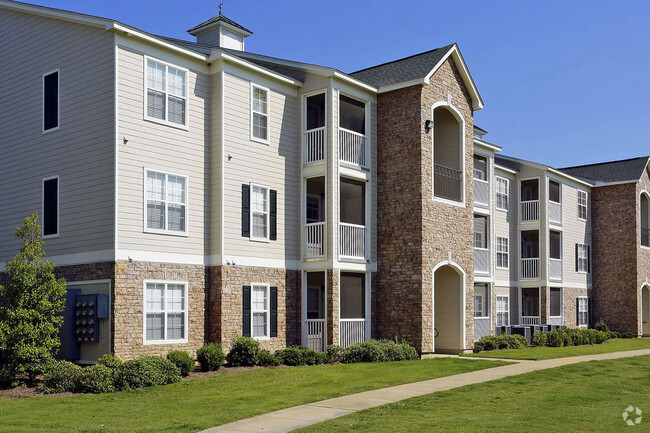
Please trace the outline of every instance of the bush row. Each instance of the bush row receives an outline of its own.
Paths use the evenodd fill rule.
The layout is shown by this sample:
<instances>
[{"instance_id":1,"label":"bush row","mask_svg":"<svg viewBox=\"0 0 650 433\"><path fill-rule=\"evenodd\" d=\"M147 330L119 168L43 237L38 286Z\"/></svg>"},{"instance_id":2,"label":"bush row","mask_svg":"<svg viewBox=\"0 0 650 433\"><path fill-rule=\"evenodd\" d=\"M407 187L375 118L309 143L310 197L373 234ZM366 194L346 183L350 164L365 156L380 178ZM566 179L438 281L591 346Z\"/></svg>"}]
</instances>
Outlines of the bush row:
<instances>
[{"instance_id":1,"label":"bush row","mask_svg":"<svg viewBox=\"0 0 650 433\"><path fill-rule=\"evenodd\" d=\"M538 332L533 336L532 343L533 346L540 346L557 347L600 344L611 338L611 331L603 331L595 329L578 329L569 328L565 329L560 329L552 331L546 333Z\"/></svg>"},{"instance_id":2,"label":"bush row","mask_svg":"<svg viewBox=\"0 0 650 433\"><path fill-rule=\"evenodd\" d=\"M473 351L476 353L483 351L488 351L502 349L516 349L528 347L528 342L525 337L520 335L502 334L500 335L488 335L475 342Z\"/></svg>"}]
</instances>

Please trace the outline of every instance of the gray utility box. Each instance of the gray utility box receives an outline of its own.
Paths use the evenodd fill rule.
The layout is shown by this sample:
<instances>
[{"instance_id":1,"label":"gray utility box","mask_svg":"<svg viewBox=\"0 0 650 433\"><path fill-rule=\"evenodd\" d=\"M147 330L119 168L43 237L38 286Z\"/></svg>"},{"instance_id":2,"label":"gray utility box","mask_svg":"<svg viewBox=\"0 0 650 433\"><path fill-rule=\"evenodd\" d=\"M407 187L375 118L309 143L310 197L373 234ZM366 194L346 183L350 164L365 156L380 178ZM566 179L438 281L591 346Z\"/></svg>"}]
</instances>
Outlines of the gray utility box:
<instances>
[{"instance_id":1,"label":"gray utility box","mask_svg":"<svg viewBox=\"0 0 650 433\"><path fill-rule=\"evenodd\" d=\"M525 337L530 344L531 340L531 327L529 326L512 326L512 334L515 335L513 334L521 335Z\"/></svg>"},{"instance_id":2,"label":"gray utility box","mask_svg":"<svg viewBox=\"0 0 650 433\"><path fill-rule=\"evenodd\" d=\"M78 343L97 343L100 341L99 320L108 318L108 295L95 294L76 295L74 306L75 341Z\"/></svg>"}]
</instances>

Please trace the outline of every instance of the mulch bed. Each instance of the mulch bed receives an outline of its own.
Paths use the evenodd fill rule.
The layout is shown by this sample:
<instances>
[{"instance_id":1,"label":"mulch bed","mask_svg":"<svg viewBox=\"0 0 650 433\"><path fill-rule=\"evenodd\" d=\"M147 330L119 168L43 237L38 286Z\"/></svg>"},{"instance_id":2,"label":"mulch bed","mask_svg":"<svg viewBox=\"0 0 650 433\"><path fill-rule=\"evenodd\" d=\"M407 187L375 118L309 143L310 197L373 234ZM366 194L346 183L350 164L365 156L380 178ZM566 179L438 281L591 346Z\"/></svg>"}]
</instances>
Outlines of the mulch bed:
<instances>
[{"instance_id":1,"label":"mulch bed","mask_svg":"<svg viewBox=\"0 0 650 433\"><path fill-rule=\"evenodd\" d=\"M9 388L0 388L0 397L17 398L25 398L43 396L65 396L84 395L70 392L51 394L43 394L36 389L43 383L38 380L34 387L20 386ZM217 371L204 372L199 370L190 372L188 376L182 378L182 381L187 381L199 379L203 379L215 376L236 373L238 372L254 370L270 368L291 368L285 365L277 367L262 367L258 366L248 367L222 367Z\"/></svg>"}]
</instances>

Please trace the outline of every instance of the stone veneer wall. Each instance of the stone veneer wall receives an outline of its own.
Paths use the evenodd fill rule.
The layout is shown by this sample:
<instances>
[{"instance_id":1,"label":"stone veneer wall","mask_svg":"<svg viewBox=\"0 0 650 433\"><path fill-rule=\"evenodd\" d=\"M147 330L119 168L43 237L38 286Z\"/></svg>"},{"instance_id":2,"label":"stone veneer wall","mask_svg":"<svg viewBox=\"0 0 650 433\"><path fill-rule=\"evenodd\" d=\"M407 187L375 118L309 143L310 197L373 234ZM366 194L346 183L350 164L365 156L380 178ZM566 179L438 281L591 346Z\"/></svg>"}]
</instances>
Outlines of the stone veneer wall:
<instances>
[{"instance_id":1,"label":"stone veneer wall","mask_svg":"<svg viewBox=\"0 0 650 433\"><path fill-rule=\"evenodd\" d=\"M339 340L339 321L332 318L338 318L340 313L339 308L339 275L340 277L339 270L335 269L328 269L326 272L326 277L327 303L326 307L327 311L327 344L338 344Z\"/></svg>"},{"instance_id":2,"label":"stone veneer wall","mask_svg":"<svg viewBox=\"0 0 650 433\"><path fill-rule=\"evenodd\" d=\"M631 331L636 333L639 329L637 311L639 283L637 273L637 253L640 249L640 232L638 222L638 201L637 186L633 183L592 188L591 196L593 257L592 275L591 321L596 322L602 318L612 330L623 332Z\"/></svg>"},{"instance_id":3,"label":"stone veneer wall","mask_svg":"<svg viewBox=\"0 0 650 433\"><path fill-rule=\"evenodd\" d=\"M650 174L647 167L640 180L636 185L636 221L638 225L636 232L636 244L637 258L636 263L637 267L636 271L637 277L635 289L636 289L636 309L630 310L636 310L636 328L631 330L640 336L643 335L642 312L642 301L641 290L644 285L650 285L650 250L646 248L641 248L640 229L640 201L642 190L650 194Z\"/></svg>"},{"instance_id":4,"label":"stone veneer wall","mask_svg":"<svg viewBox=\"0 0 650 433\"><path fill-rule=\"evenodd\" d=\"M577 297L591 297L591 290L580 288L568 288L564 287L562 292L563 296L563 316L564 326L570 328L577 328ZM597 319L593 321L593 313L592 316L592 325Z\"/></svg>"},{"instance_id":5,"label":"stone veneer wall","mask_svg":"<svg viewBox=\"0 0 650 433\"><path fill-rule=\"evenodd\" d=\"M473 165L473 116L471 99L453 62L449 58L431 78L429 85L406 88L378 95L378 210L378 216L377 330L381 338L401 337L410 340L420 352L431 352L433 342L432 303L433 267L450 258L464 269L466 294L466 347L473 347L473 222L471 176ZM425 121L431 118L431 107L435 102L448 101L461 112L465 122L465 206L455 206L434 201L432 185L432 133L424 130Z\"/></svg>"},{"instance_id":6,"label":"stone veneer wall","mask_svg":"<svg viewBox=\"0 0 650 433\"><path fill-rule=\"evenodd\" d=\"M242 335L243 295L243 286L256 282L267 283L278 288L278 337L260 341L260 348L274 351L293 345L300 344L301 336L301 271L239 266L223 266L209 272L214 279L211 283L211 290L215 293L210 296L209 304L211 309L221 306L221 316L219 321L219 313L210 313L210 318L215 317L217 323L210 323L209 328L210 339L223 343L224 352L228 351L233 340L237 337Z\"/></svg>"}]
</instances>

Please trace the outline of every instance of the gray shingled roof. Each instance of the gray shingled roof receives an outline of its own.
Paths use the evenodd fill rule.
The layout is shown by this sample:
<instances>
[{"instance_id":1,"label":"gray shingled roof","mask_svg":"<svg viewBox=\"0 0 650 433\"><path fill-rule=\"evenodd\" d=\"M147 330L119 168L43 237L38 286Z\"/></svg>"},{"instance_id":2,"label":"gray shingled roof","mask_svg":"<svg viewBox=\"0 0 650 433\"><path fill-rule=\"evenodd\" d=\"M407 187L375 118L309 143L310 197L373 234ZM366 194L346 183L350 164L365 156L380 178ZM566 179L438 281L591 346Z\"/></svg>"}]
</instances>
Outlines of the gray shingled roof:
<instances>
[{"instance_id":1,"label":"gray shingled roof","mask_svg":"<svg viewBox=\"0 0 650 433\"><path fill-rule=\"evenodd\" d=\"M623 160L599 163L579 166L569 167L558 169L561 171L573 176L600 182L613 182L636 181L640 179L648 163L649 156L645 156Z\"/></svg>"},{"instance_id":2,"label":"gray shingled roof","mask_svg":"<svg viewBox=\"0 0 650 433\"><path fill-rule=\"evenodd\" d=\"M220 12L219 15L216 16L186 31L191 34L192 32L197 30L203 27L220 21L231 25L242 30L252 34L253 32L226 17Z\"/></svg>"},{"instance_id":3,"label":"gray shingled roof","mask_svg":"<svg viewBox=\"0 0 650 433\"><path fill-rule=\"evenodd\" d=\"M377 87L381 87L410 81L423 78L433 69L455 44L451 44L446 46L429 51L354 72L348 75Z\"/></svg>"}]
</instances>

